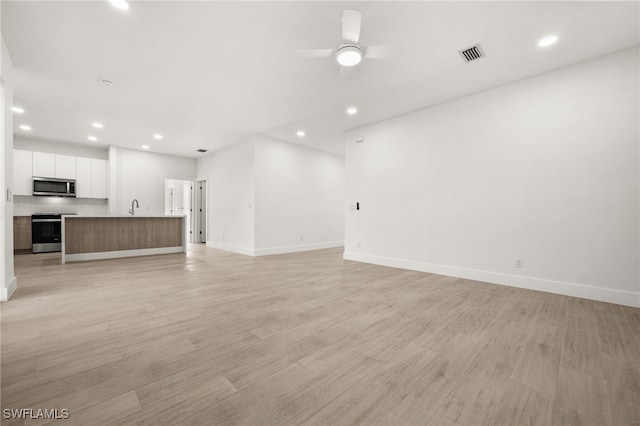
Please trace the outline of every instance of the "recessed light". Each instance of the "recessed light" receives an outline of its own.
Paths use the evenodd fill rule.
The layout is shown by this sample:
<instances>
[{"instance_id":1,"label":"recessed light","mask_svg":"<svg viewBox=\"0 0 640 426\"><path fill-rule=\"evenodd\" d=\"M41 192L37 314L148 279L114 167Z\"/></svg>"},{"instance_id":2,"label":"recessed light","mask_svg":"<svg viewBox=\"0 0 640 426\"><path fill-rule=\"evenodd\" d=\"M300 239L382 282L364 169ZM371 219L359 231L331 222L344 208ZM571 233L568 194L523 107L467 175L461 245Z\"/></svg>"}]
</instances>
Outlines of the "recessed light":
<instances>
[{"instance_id":1,"label":"recessed light","mask_svg":"<svg viewBox=\"0 0 640 426\"><path fill-rule=\"evenodd\" d=\"M128 10L129 8L129 4L124 0L109 0L109 4L110 3L115 7L118 9L123 10Z\"/></svg>"},{"instance_id":2,"label":"recessed light","mask_svg":"<svg viewBox=\"0 0 640 426\"><path fill-rule=\"evenodd\" d=\"M94 122L93 124L92 122L92 126L95 128L101 129L103 128L103 124L98 122Z\"/></svg>"},{"instance_id":3,"label":"recessed light","mask_svg":"<svg viewBox=\"0 0 640 426\"><path fill-rule=\"evenodd\" d=\"M298 137L303 137L305 136L305 132L302 130L298 130L300 131L296 131L298 132L296 133Z\"/></svg>"},{"instance_id":4,"label":"recessed light","mask_svg":"<svg viewBox=\"0 0 640 426\"><path fill-rule=\"evenodd\" d=\"M26 125L20 125L20 129L27 131L29 131L33 129L30 126Z\"/></svg>"},{"instance_id":5,"label":"recessed light","mask_svg":"<svg viewBox=\"0 0 640 426\"><path fill-rule=\"evenodd\" d=\"M20 107L16 106L14 106L13 105L12 110L14 113L20 114L24 113L24 109Z\"/></svg>"},{"instance_id":6,"label":"recessed light","mask_svg":"<svg viewBox=\"0 0 640 426\"><path fill-rule=\"evenodd\" d=\"M150 146L146 145L142 145L142 148L146 150L150 149Z\"/></svg>"},{"instance_id":7,"label":"recessed light","mask_svg":"<svg viewBox=\"0 0 640 426\"><path fill-rule=\"evenodd\" d=\"M97 137L93 136L88 136L88 140L92 141L96 141L98 140Z\"/></svg>"},{"instance_id":8,"label":"recessed light","mask_svg":"<svg viewBox=\"0 0 640 426\"><path fill-rule=\"evenodd\" d=\"M353 107L349 107L347 110L347 112L349 115L353 115L357 113L357 108Z\"/></svg>"},{"instance_id":9,"label":"recessed light","mask_svg":"<svg viewBox=\"0 0 640 426\"><path fill-rule=\"evenodd\" d=\"M538 41L538 46L541 47L547 47L552 45L556 43L558 39L558 35L549 35L542 38Z\"/></svg>"},{"instance_id":10,"label":"recessed light","mask_svg":"<svg viewBox=\"0 0 640 426\"><path fill-rule=\"evenodd\" d=\"M160 134L155 134L153 135L154 139L159 140L163 139L163 136Z\"/></svg>"}]
</instances>

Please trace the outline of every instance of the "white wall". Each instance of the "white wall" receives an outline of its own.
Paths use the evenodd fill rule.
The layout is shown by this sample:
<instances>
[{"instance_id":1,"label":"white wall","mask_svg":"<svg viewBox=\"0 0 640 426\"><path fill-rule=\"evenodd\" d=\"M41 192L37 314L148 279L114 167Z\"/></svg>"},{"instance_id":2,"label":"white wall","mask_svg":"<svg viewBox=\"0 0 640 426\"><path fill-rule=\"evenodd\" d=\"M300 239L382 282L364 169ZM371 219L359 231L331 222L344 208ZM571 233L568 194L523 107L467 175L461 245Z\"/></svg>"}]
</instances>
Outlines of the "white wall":
<instances>
[{"instance_id":1,"label":"white wall","mask_svg":"<svg viewBox=\"0 0 640 426\"><path fill-rule=\"evenodd\" d=\"M19 136L15 136L14 141L14 149L18 149L23 150L75 156L80 157L108 160L108 148L104 147L95 147L58 141L41 140L33 138L27 138Z\"/></svg>"},{"instance_id":2,"label":"white wall","mask_svg":"<svg viewBox=\"0 0 640 426\"><path fill-rule=\"evenodd\" d=\"M260 136L256 136L228 146L199 159L197 165L197 178L207 178L208 186L207 245L252 256L339 246L343 245L344 215L342 210L344 203L344 160L337 156Z\"/></svg>"},{"instance_id":3,"label":"white wall","mask_svg":"<svg viewBox=\"0 0 640 426\"><path fill-rule=\"evenodd\" d=\"M3 191L0 195L0 222L3 229L0 244L0 264L1 268L0 301L5 301L9 299L17 287L17 280L14 274L13 247L13 205L12 200L8 199L7 190L12 192L13 172L13 114L11 109L13 105L13 66L10 56L3 39L1 39L0 68L0 75L3 87L2 93L0 122L3 126L0 130L0 163L2 167L0 174L0 187Z\"/></svg>"},{"instance_id":4,"label":"white wall","mask_svg":"<svg viewBox=\"0 0 640 426\"><path fill-rule=\"evenodd\" d=\"M361 211L347 210L345 258L590 298L640 307L639 246L639 52L636 48L559 70L363 128L350 134L346 149L348 203L361 202ZM515 258L524 259L524 269L514 269ZM364 142L357 144L352 141L364 135Z\"/></svg>"},{"instance_id":5,"label":"white wall","mask_svg":"<svg viewBox=\"0 0 640 426\"><path fill-rule=\"evenodd\" d=\"M301 146L264 137L256 137L255 148L256 170L255 175L256 255L342 246L344 239L344 219L345 189L344 158Z\"/></svg>"},{"instance_id":6,"label":"white wall","mask_svg":"<svg viewBox=\"0 0 640 426\"><path fill-rule=\"evenodd\" d=\"M118 159L118 148L111 144L108 149L108 183L107 187L108 197L108 215L118 215L117 202L117 198L118 190L117 186L118 178L118 171L117 167Z\"/></svg>"},{"instance_id":7,"label":"white wall","mask_svg":"<svg viewBox=\"0 0 640 426\"><path fill-rule=\"evenodd\" d=\"M207 178L207 244L214 247L249 255L253 255L255 246L255 226L254 205L255 201L254 172L254 139L249 139L229 145L197 160L197 178Z\"/></svg>"},{"instance_id":8,"label":"white wall","mask_svg":"<svg viewBox=\"0 0 640 426\"><path fill-rule=\"evenodd\" d=\"M196 160L192 158L174 156L126 149L118 146L115 157L116 163L109 170L116 170L115 182L115 191L110 191L110 196L115 195L115 200L109 199L114 207L110 214L121 215L126 215L131 207L132 199L138 199L140 208L135 210L137 215L164 215L165 185L165 179L194 180L196 168Z\"/></svg>"}]
</instances>

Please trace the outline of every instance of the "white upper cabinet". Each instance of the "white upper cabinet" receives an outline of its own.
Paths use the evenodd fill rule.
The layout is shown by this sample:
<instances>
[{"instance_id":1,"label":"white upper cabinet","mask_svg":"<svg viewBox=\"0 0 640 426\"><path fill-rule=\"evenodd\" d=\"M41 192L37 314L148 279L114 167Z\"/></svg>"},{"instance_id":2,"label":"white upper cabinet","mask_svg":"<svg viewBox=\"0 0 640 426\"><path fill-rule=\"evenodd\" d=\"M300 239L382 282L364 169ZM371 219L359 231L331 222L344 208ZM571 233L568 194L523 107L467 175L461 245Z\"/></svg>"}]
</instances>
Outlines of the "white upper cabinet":
<instances>
[{"instance_id":1,"label":"white upper cabinet","mask_svg":"<svg viewBox=\"0 0 640 426\"><path fill-rule=\"evenodd\" d=\"M108 161L104 160L21 150L15 149L13 153L13 178L14 186L13 191L15 195L31 196L33 192L32 187L32 177L39 177L76 180L76 198L84 198L107 199L108 195Z\"/></svg>"},{"instance_id":2,"label":"white upper cabinet","mask_svg":"<svg viewBox=\"0 0 640 426\"><path fill-rule=\"evenodd\" d=\"M92 177L91 181L92 183L91 190L92 198L97 198L104 199L108 198L107 193L107 161L98 159L91 159L91 163Z\"/></svg>"},{"instance_id":3,"label":"white upper cabinet","mask_svg":"<svg viewBox=\"0 0 640 426\"><path fill-rule=\"evenodd\" d=\"M33 174L32 169L33 165L32 160L32 151L14 150L13 153L13 189L14 195L32 195L32 178Z\"/></svg>"},{"instance_id":4,"label":"white upper cabinet","mask_svg":"<svg viewBox=\"0 0 640 426\"><path fill-rule=\"evenodd\" d=\"M72 156L65 155L61 155L55 154L55 177L61 179L76 179L76 157Z\"/></svg>"},{"instance_id":5,"label":"white upper cabinet","mask_svg":"<svg viewBox=\"0 0 640 426\"><path fill-rule=\"evenodd\" d=\"M76 159L76 198L92 198L92 159L88 158L78 157Z\"/></svg>"},{"instance_id":6,"label":"white upper cabinet","mask_svg":"<svg viewBox=\"0 0 640 426\"><path fill-rule=\"evenodd\" d=\"M56 176L55 171L56 167L56 155L54 154L38 152L33 152L33 167L32 171L34 177L46 177L55 178Z\"/></svg>"},{"instance_id":7,"label":"white upper cabinet","mask_svg":"<svg viewBox=\"0 0 640 426\"><path fill-rule=\"evenodd\" d=\"M108 198L107 193L107 166L108 162L106 160L77 157L76 160L76 198L95 198L104 199Z\"/></svg>"}]
</instances>

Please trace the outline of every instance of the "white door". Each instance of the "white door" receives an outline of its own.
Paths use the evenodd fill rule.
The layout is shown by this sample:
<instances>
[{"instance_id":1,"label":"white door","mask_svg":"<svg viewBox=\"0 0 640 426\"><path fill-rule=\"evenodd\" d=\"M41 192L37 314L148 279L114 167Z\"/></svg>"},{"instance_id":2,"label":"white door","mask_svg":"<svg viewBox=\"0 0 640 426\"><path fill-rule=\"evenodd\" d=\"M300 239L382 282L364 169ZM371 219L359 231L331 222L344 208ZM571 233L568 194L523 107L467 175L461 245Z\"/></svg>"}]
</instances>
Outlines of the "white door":
<instances>
[{"instance_id":1,"label":"white door","mask_svg":"<svg viewBox=\"0 0 640 426\"><path fill-rule=\"evenodd\" d=\"M196 225L195 233L196 233L194 240L197 243L206 243L207 239L207 214L206 210L207 202L207 197L206 180L196 181L195 196L196 195L195 211Z\"/></svg>"},{"instance_id":2,"label":"white door","mask_svg":"<svg viewBox=\"0 0 640 426\"><path fill-rule=\"evenodd\" d=\"M187 224L186 225L187 232L189 232L189 237L188 241L193 243L192 234L192 222L191 218L192 214L191 201L191 192L193 184L190 182L183 185L183 199L182 212L186 217Z\"/></svg>"},{"instance_id":3,"label":"white door","mask_svg":"<svg viewBox=\"0 0 640 426\"><path fill-rule=\"evenodd\" d=\"M176 214L176 208L175 191L175 187L170 185L169 190L169 214L172 215Z\"/></svg>"}]
</instances>

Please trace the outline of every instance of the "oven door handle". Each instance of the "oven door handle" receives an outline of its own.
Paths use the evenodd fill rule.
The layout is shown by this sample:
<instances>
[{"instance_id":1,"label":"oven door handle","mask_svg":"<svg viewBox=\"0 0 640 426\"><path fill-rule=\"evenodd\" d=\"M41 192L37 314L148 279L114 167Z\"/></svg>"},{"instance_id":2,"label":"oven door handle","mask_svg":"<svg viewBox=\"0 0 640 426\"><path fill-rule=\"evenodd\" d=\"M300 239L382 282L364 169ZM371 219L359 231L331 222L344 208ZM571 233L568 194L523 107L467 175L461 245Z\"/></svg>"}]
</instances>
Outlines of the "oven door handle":
<instances>
[{"instance_id":1,"label":"oven door handle","mask_svg":"<svg viewBox=\"0 0 640 426\"><path fill-rule=\"evenodd\" d=\"M32 223L46 223L61 222L61 219L32 219Z\"/></svg>"}]
</instances>

